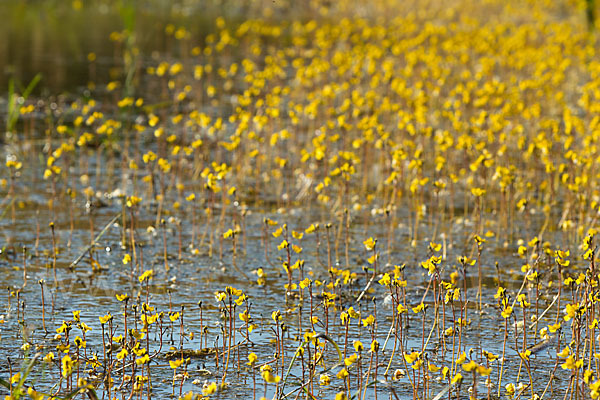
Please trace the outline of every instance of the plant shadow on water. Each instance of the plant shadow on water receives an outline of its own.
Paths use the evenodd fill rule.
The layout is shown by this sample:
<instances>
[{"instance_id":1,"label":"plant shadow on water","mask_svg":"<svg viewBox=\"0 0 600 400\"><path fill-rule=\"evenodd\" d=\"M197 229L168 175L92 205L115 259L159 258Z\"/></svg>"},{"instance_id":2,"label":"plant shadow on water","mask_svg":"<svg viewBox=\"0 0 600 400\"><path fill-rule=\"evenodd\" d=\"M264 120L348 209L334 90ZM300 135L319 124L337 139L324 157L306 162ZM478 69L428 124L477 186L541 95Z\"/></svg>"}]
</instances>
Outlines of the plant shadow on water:
<instances>
[{"instance_id":1,"label":"plant shadow on water","mask_svg":"<svg viewBox=\"0 0 600 400\"><path fill-rule=\"evenodd\" d=\"M598 158L600 65L593 35L571 2L452 1L444 6L413 1L379 0L360 5L350 1L271 2L181 1L3 1L0 15L11 16L0 30L7 39L0 47L0 86L6 89L0 103L5 131L0 189L0 262L3 272L0 319L0 391L10 398L244 398L313 399L596 398L600 395L598 336L598 279L595 238L599 212Z\"/></svg>"}]
</instances>

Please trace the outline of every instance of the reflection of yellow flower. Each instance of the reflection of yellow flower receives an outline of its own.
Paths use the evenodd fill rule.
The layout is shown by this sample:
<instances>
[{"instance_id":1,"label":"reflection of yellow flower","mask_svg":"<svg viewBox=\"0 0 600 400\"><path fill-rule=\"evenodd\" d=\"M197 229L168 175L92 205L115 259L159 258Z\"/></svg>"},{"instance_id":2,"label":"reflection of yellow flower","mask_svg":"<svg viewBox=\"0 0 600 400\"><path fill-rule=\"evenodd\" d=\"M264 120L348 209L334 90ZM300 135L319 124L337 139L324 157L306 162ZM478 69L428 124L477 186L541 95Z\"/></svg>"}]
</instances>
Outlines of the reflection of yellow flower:
<instances>
[{"instance_id":1,"label":"reflection of yellow flower","mask_svg":"<svg viewBox=\"0 0 600 400\"><path fill-rule=\"evenodd\" d=\"M515 393L515 387L513 383L510 383L505 386L505 389L508 396L513 396Z\"/></svg>"},{"instance_id":2,"label":"reflection of yellow flower","mask_svg":"<svg viewBox=\"0 0 600 400\"><path fill-rule=\"evenodd\" d=\"M335 400L348 400L348 398L345 392L338 392L335 397Z\"/></svg>"},{"instance_id":3,"label":"reflection of yellow flower","mask_svg":"<svg viewBox=\"0 0 600 400\"><path fill-rule=\"evenodd\" d=\"M276 375L273 375L271 366L267 364L262 367L261 368L261 375L266 382L269 383L277 383L280 381L281 377Z\"/></svg>"},{"instance_id":4,"label":"reflection of yellow flower","mask_svg":"<svg viewBox=\"0 0 600 400\"><path fill-rule=\"evenodd\" d=\"M322 386L326 386L330 384L331 379L329 375L327 374L321 374L319 380L319 384Z\"/></svg>"}]
</instances>

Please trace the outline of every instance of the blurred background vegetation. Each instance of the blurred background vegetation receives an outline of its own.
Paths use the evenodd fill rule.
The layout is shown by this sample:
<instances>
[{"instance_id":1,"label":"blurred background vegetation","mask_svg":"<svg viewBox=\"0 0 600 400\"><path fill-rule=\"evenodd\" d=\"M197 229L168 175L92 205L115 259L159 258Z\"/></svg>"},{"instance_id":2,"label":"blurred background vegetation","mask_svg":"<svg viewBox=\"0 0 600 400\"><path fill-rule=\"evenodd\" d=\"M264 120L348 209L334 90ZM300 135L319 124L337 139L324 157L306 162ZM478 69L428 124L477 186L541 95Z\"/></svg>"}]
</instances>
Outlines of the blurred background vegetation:
<instances>
[{"instance_id":1,"label":"blurred background vegetation","mask_svg":"<svg viewBox=\"0 0 600 400\"><path fill-rule=\"evenodd\" d=\"M199 1L181 0L68 0L5 0L0 2L0 13L4 20L0 26L0 33L4 39L0 43L0 89L5 93L11 78L25 85L40 71L44 78L37 91L45 89L54 94L85 86L91 81L104 82L122 77L127 57L136 58L141 65L160 58L167 54L173 57L179 57L192 46L202 46L207 35L216 30L216 19L220 16L227 20L228 24L234 26L244 20L256 18L280 19L293 17L300 20L330 13L334 2L308 0L304 1L276 0L203 0ZM343 1L335 5L337 13L351 7ZM360 7L367 13L369 7ZM128 46L131 54L126 53Z\"/></svg>"},{"instance_id":2,"label":"blurred background vegetation","mask_svg":"<svg viewBox=\"0 0 600 400\"><path fill-rule=\"evenodd\" d=\"M207 35L216 31L216 21L219 16L225 18L229 26L235 26L248 19L306 20L324 18L339 18L344 16L386 19L403 13L435 8L441 13L450 8L461 11L461 0L449 2L387 0L375 2L365 2L320 0L116 0L4 0L0 2L0 15L4 16L0 28L0 90L5 94L12 78L22 89L40 72L43 78L35 91L56 94L84 88L92 82L104 82L125 78L128 63L136 63L137 67L143 67L166 56L182 57L195 46L203 46ZM556 1L530 0L523 3L542 3L556 19L575 18L593 30L596 13L596 0L576 0ZM501 18L492 10L487 10L488 18ZM465 2L464 7L473 8L473 2ZM481 7L485 13L486 2L482 0Z\"/></svg>"}]
</instances>

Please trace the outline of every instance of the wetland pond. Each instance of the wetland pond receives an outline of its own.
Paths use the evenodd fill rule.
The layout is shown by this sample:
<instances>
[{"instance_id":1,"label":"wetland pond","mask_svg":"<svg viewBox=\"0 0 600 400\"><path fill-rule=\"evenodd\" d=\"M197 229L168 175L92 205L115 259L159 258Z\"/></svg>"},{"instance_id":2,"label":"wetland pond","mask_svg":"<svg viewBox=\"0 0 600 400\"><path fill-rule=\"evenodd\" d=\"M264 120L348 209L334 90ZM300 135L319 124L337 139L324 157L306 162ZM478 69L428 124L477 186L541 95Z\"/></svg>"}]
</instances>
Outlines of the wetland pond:
<instances>
[{"instance_id":1,"label":"wetland pond","mask_svg":"<svg viewBox=\"0 0 600 400\"><path fill-rule=\"evenodd\" d=\"M452 1L442 7L434 2L379 0L370 2L172 1L6 1L0 11L8 17L0 50L0 112L3 130L0 176L0 393L8 398L105 399L217 398L222 399L400 399L597 398L600 394L599 306L596 235L599 213L600 64L594 32L588 32L582 9L569 2Z\"/></svg>"}]
</instances>

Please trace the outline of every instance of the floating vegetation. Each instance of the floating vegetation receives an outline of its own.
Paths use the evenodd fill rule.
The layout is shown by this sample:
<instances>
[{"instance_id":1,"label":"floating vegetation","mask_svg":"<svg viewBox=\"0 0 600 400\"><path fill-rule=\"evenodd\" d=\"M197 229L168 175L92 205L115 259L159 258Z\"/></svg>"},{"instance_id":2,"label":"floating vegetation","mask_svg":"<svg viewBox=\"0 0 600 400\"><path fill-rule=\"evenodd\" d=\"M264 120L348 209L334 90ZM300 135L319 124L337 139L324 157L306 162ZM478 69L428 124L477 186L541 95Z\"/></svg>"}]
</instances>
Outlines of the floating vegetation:
<instances>
[{"instance_id":1,"label":"floating vegetation","mask_svg":"<svg viewBox=\"0 0 600 400\"><path fill-rule=\"evenodd\" d=\"M593 27L587 24L594 1L452 1L448 4L399 0L290 2L205 2L203 10L193 2L93 0L31 4L8 2L0 7L35 34L32 43L67 43L84 83L53 90L61 71L38 61L44 45L30 48L40 70L9 78L0 108L6 129L0 181L3 283L5 289L0 318L0 382L7 399L136 399L149 398L400 399L599 398L600 370L597 243L600 209L600 61ZM91 46L79 48L79 32Z\"/></svg>"}]
</instances>

